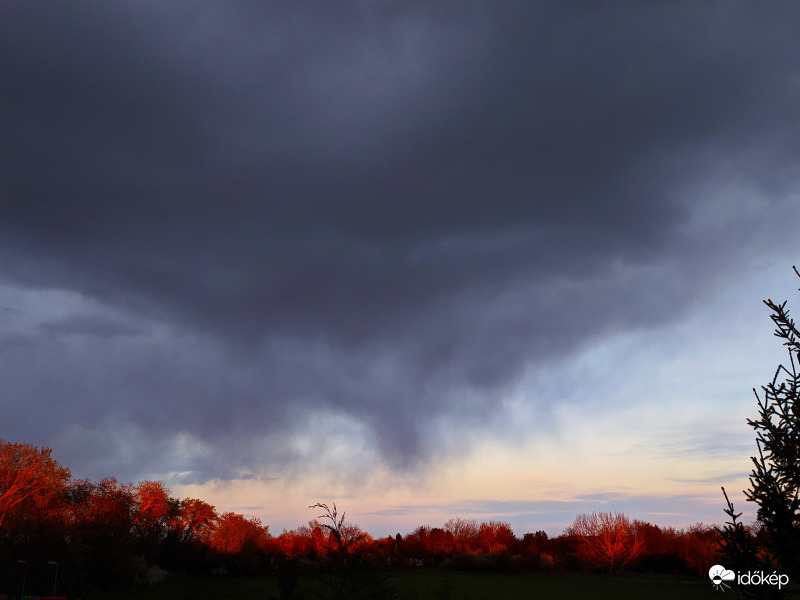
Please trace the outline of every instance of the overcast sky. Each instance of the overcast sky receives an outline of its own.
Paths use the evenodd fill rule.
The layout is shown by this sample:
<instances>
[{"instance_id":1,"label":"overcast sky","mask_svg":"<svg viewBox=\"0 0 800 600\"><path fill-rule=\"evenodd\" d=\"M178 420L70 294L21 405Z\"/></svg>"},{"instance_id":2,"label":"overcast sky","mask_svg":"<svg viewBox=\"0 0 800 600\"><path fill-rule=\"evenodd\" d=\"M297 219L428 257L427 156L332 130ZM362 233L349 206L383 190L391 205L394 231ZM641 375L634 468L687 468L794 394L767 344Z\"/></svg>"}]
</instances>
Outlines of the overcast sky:
<instances>
[{"instance_id":1,"label":"overcast sky","mask_svg":"<svg viewBox=\"0 0 800 600\"><path fill-rule=\"evenodd\" d=\"M543 528L555 533L584 510L624 510L634 517L674 525L723 520L720 484L739 492L745 486L754 436L744 420L757 410L751 388L766 384L783 355L761 299L800 301L792 265L800 262L800 4L785 2L137 2L4 2L0 17L0 438L46 445L77 477L163 480L176 492L264 518L274 532L309 520L308 504L336 499L362 526L386 534L457 515L510 520L518 533Z\"/></svg>"}]
</instances>

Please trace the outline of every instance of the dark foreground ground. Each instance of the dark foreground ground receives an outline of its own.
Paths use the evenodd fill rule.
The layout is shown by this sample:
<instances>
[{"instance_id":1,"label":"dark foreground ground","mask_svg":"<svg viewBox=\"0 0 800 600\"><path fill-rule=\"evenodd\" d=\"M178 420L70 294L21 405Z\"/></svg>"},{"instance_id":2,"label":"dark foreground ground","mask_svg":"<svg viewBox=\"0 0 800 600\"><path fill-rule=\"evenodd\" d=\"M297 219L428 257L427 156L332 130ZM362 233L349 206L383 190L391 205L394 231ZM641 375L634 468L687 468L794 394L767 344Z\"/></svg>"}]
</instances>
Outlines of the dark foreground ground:
<instances>
[{"instance_id":1,"label":"dark foreground ground","mask_svg":"<svg viewBox=\"0 0 800 600\"><path fill-rule=\"evenodd\" d=\"M388 600L526 600L538 598L595 600L600 599L673 599L686 600L710 598L732 600L742 598L735 586L722 593L714 589L707 577L628 575L608 576L567 573L535 574L502 574L419 569L385 574L365 574L317 576L303 575L297 578L292 597L299 600L337 598ZM173 578L144 590L102 595L107 600L218 600L249 598L264 600L280 598L279 580L275 577L233 579Z\"/></svg>"}]
</instances>

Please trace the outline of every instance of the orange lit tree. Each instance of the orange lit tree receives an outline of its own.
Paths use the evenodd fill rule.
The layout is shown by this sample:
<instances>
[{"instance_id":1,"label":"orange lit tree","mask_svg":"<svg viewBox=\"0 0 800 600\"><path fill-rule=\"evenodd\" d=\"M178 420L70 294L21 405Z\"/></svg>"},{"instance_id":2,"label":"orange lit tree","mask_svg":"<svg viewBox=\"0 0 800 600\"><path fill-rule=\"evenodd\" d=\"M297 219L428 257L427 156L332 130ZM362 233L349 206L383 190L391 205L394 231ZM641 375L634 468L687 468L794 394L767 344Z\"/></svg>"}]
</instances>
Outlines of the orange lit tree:
<instances>
[{"instance_id":1,"label":"orange lit tree","mask_svg":"<svg viewBox=\"0 0 800 600\"><path fill-rule=\"evenodd\" d=\"M175 508L169 524L172 535L181 543L199 542L207 540L214 529L218 517L215 507L199 499L187 498L175 502Z\"/></svg>"},{"instance_id":2,"label":"orange lit tree","mask_svg":"<svg viewBox=\"0 0 800 600\"><path fill-rule=\"evenodd\" d=\"M210 539L211 546L217 551L228 554L240 552L245 549L252 549L257 548L269 537L268 526L263 525L259 519L254 517L248 519L239 513L225 512L217 520L216 525Z\"/></svg>"},{"instance_id":3,"label":"orange lit tree","mask_svg":"<svg viewBox=\"0 0 800 600\"><path fill-rule=\"evenodd\" d=\"M611 573L615 573L627 566L644 551L644 538L639 533L634 523L629 520L623 513L594 512L590 514L580 514L567 530L567 534L577 539L579 546L579 553L585 562L595 567L606 569Z\"/></svg>"},{"instance_id":4,"label":"orange lit tree","mask_svg":"<svg viewBox=\"0 0 800 600\"><path fill-rule=\"evenodd\" d=\"M26 503L32 503L40 513L50 501L62 494L71 475L69 469L62 467L51 455L51 448L40 448L24 443L9 443L0 439L0 528L10 512Z\"/></svg>"}]
</instances>

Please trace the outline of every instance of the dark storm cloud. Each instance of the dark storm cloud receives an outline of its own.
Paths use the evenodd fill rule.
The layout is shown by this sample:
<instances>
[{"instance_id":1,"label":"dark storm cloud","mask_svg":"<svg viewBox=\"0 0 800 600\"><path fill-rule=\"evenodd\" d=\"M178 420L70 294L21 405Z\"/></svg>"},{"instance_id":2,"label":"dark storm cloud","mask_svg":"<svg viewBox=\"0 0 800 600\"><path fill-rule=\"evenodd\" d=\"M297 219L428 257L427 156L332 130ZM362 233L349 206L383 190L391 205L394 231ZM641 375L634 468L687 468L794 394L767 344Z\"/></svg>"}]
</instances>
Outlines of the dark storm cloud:
<instances>
[{"instance_id":1,"label":"dark storm cloud","mask_svg":"<svg viewBox=\"0 0 800 600\"><path fill-rule=\"evenodd\" d=\"M554 360L603 333L662 323L686 310L717 280L721 266L741 258L751 217L734 200L724 206L727 229L692 230L693 217L716 182L738 181L762 193L768 207L778 207L798 176L798 7L692 3L551 5L311 2L286 4L12 4L0 15L4 134L0 143L0 268L7 283L39 289L65 289L129 315L112 317L74 314L42 319L20 345L3 368L31 361L39 367L14 373L18 389L63 413L53 430L68 422L98 427L114 414L156 436L185 431L211 442L293 430L314 410L342 411L368 423L385 455L400 465L428 445L420 424L437 415L478 422L497 405L497 395L532 361ZM135 319L164 324L169 334L136 335Z\"/></svg>"},{"instance_id":2,"label":"dark storm cloud","mask_svg":"<svg viewBox=\"0 0 800 600\"><path fill-rule=\"evenodd\" d=\"M75 335L109 337L133 335L141 331L125 323L104 317L100 317L93 315L73 315L57 321L47 322L40 325L42 330L53 335Z\"/></svg>"}]
</instances>

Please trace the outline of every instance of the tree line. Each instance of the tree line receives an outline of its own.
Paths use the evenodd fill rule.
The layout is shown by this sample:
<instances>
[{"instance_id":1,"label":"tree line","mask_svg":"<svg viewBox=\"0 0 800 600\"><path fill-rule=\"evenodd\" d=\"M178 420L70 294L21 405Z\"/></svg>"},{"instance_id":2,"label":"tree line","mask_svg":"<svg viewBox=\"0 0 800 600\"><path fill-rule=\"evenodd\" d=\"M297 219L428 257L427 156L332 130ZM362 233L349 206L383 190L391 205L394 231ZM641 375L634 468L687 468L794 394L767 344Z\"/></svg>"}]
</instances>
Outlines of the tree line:
<instances>
[{"instance_id":1,"label":"tree line","mask_svg":"<svg viewBox=\"0 0 800 600\"><path fill-rule=\"evenodd\" d=\"M516 536L507 522L452 518L439 527L419 526L408 534L376 538L347 521L334 505L318 503L309 507L318 513L306 525L275 535L259 519L232 512L220 512L202 499L174 497L161 481L122 483L110 477L97 482L72 478L70 470L53 459L51 449L0 441L0 592L16 594L27 577L27 593L51 592L53 563L59 563L59 591L71 594L132 587L151 583L170 574L229 576L275 573L288 563L299 569L335 567L354 562L379 568L409 568L419 566L442 566L457 569L506 569L536 571L556 569L602 570L613 573L625 569L678 573L705 573L718 559L720 532L713 527L698 525L685 529L664 528L617 513L584 513L560 536L550 537L543 531Z\"/></svg>"},{"instance_id":2,"label":"tree line","mask_svg":"<svg viewBox=\"0 0 800 600\"><path fill-rule=\"evenodd\" d=\"M728 569L780 571L795 580L800 579L800 332L785 304L766 300L777 336L788 351L788 361L777 368L772 381L755 392L760 414L747 423L755 430L757 449L746 497L758 506L757 521L746 528L723 490L729 521L721 528L698 525L684 529L664 528L617 513L580 514L562 535L551 538L543 531L516 536L506 522L453 518L440 527L421 526L404 536L374 538L339 515L337 506L318 503L308 507L322 513L305 525L274 536L260 520L231 512L220 512L201 499L177 498L158 480L125 485L110 477L97 482L72 478L70 470L56 462L50 449L0 440L0 595L15 592L21 582L30 581L29 593L42 592L52 564L61 569L61 589L73 594L147 584L169 573L224 576L277 573L281 588L290 591L296 570L347 566L355 563L383 568L407 568L425 565L472 569L577 569L616 572L625 569L670 573L707 573L711 566L723 562Z\"/></svg>"}]
</instances>

